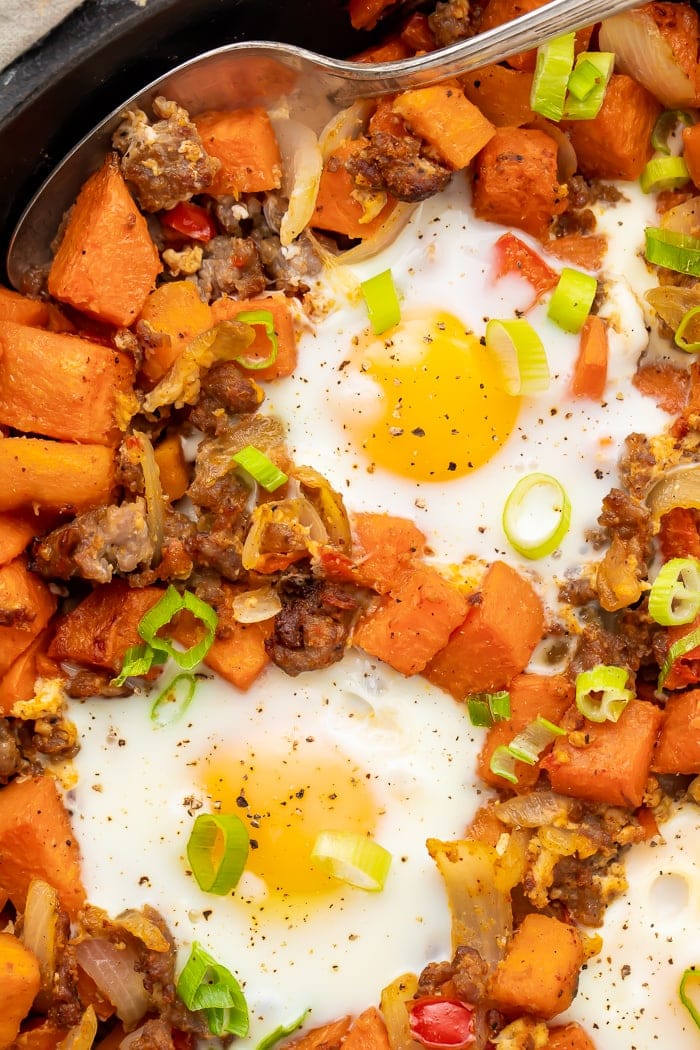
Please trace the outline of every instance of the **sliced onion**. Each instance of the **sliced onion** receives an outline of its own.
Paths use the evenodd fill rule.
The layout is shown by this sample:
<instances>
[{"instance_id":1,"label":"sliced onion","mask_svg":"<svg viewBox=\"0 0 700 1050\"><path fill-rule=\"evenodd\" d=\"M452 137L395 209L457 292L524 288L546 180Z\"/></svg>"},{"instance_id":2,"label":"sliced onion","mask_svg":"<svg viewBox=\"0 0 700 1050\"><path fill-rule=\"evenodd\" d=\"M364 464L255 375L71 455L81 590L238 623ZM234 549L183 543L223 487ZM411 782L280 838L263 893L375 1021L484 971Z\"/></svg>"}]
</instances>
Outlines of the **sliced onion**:
<instances>
[{"instance_id":1,"label":"sliced onion","mask_svg":"<svg viewBox=\"0 0 700 1050\"><path fill-rule=\"evenodd\" d=\"M311 129L299 122L288 118L274 118L272 124L281 153L283 177L281 189L284 196L288 198L289 204L280 226L280 242L285 247L291 244L307 225L313 213L323 166L323 159L316 135Z\"/></svg>"},{"instance_id":2,"label":"sliced onion","mask_svg":"<svg viewBox=\"0 0 700 1050\"><path fill-rule=\"evenodd\" d=\"M43 1000L52 989L57 955L59 899L55 889L40 879L32 879L28 889L21 938L26 947L38 958L41 981L40 996ZM42 1008L42 1001L37 1000L37 1007Z\"/></svg>"},{"instance_id":3,"label":"sliced onion","mask_svg":"<svg viewBox=\"0 0 700 1050\"><path fill-rule=\"evenodd\" d=\"M349 107L337 113L326 125L322 130L319 137L318 144L324 161L335 152L345 140L358 138L366 129L369 118L376 104L370 99L359 99Z\"/></svg>"},{"instance_id":4,"label":"sliced onion","mask_svg":"<svg viewBox=\"0 0 700 1050\"><path fill-rule=\"evenodd\" d=\"M266 571L265 562L268 557L283 559L287 555L293 555L301 551L317 554L319 545L327 544L328 534L324 524L318 513L306 498L292 498L274 503L267 503L257 506L251 516L249 529L242 549L242 564L245 569L250 570ZM289 550L269 552L265 547L265 538L268 527L274 525L282 525L291 532Z\"/></svg>"},{"instance_id":5,"label":"sliced onion","mask_svg":"<svg viewBox=\"0 0 700 1050\"><path fill-rule=\"evenodd\" d=\"M686 287L671 285L665 285L649 289L645 294L645 298L652 307L659 318L674 331L676 330L685 316L690 310L700 306L700 286Z\"/></svg>"},{"instance_id":6,"label":"sliced onion","mask_svg":"<svg viewBox=\"0 0 700 1050\"><path fill-rule=\"evenodd\" d=\"M537 836L544 848L560 856L572 856L576 853L582 859L586 859L596 853L598 848L594 842L579 830L556 827L543 826L539 831Z\"/></svg>"},{"instance_id":7,"label":"sliced onion","mask_svg":"<svg viewBox=\"0 0 700 1050\"><path fill-rule=\"evenodd\" d=\"M533 792L528 794L517 796L499 804L496 811L499 821L510 827L533 828L552 824L557 820L567 820L571 805L571 800L551 792Z\"/></svg>"},{"instance_id":8,"label":"sliced onion","mask_svg":"<svg viewBox=\"0 0 700 1050\"><path fill-rule=\"evenodd\" d=\"M323 264L331 284L341 294L359 294L360 280L349 268L373 257L393 242L407 224L418 205L411 203L397 202L384 221L371 236L361 241L348 250L338 252L330 250L327 245L311 234L313 245Z\"/></svg>"},{"instance_id":9,"label":"sliced onion","mask_svg":"<svg viewBox=\"0 0 700 1050\"><path fill-rule=\"evenodd\" d=\"M616 56L616 68L638 81L668 108L675 108L694 105L696 100L695 80L686 74L679 64L667 40L658 27L651 11L652 5L647 5L637 9L621 13L603 21L599 33L599 46L601 50L614 52Z\"/></svg>"},{"instance_id":10,"label":"sliced onion","mask_svg":"<svg viewBox=\"0 0 700 1050\"><path fill-rule=\"evenodd\" d=\"M234 620L243 624L257 623L271 618L277 615L282 607L281 601L275 590L271 587L263 587L246 591L235 596L232 604Z\"/></svg>"},{"instance_id":11,"label":"sliced onion","mask_svg":"<svg viewBox=\"0 0 700 1050\"><path fill-rule=\"evenodd\" d=\"M114 925L123 929L137 939L141 941L148 950L160 953L167 953L171 947L170 943L156 923L146 918L141 911L134 909L128 909L112 921Z\"/></svg>"},{"instance_id":12,"label":"sliced onion","mask_svg":"<svg viewBox=\"0 0 700 1050\"><path fill-rule=\"evenodd\" d=\"M700 235L700 197L692 197L664 213L660 221L661 228L696 237Z\"/></svg>"},{"instance_id":13,"label":"sliced onion","mask_svg":"<svg viewBox=\"0 0 700 1050\"><path fill-rule=\"evenodd\" d=\"M342 497L318 471L311 467L301 466L294 468L292 475L298 480L303 494L318 512L327 531L329 543L349 553L352 545L350 524Z\"/></svg>"},{"instance_id":14,"label":"sliced onion","mask_svg":"<svg viewBox=\"0 0 700 1050\"><path fill-rule=\"evenodd\" d=\"M381 1010L386 1026L390 1050L420 1050L420 1045L412 1038L407 1007L417 991L418 983L417 975L411 973L407 973L398 977L382 990L380 1005Z\"/></svg>"},{"instance_id":15,"label":"sliced onion","mask_svg":"<svg viewBox=\"0 0 700 1050\"><path fill-rule=\"evenodd\" d=\"M160 562L164 538L165 518L165 500L161 483L159 468L155 458L153 446L148 436L140 432L134 432L134 437L138 439L140 448L139 457L144 479L144 490L147 512L146 517L149 534L154 549L153 564L156 565Z\"/></svg>"},{"instance_id":16,"label":"sliced onion","mask_svg":"<svg viewBox=\"0 0 700 1050\"><path fill-rule=\"evenodd\" d=\"M144 1016L150 1005L149 997L144 986L142 976L134 969L138 959L135 950L128 945L119 948L106 939L100 938L90 938L79 943L76 948L76 959L81 968L91 977L101 994L114 1005L117 1016L127 1027L137 1023Z\"/></svg>"},{"instance_id":17,"label":"sliced onion","mask_svg":"<svg viewBox=\"0 0 700 1050\"><path fill-rule=\"evenodd\" d=\"M58 1044L59 1050L91 1050L97 1033L97 1018L93 1006L89 1005L85 1011L79 1023L70 1029L68 1033Z\"/></svg>"},{"instance_id":18,"label":"sliced onion","mask_svg":"<svg viewBox=\"0 0 700 1050\"><path fill-rule=\"evenodd\" d=\"M646 497L646 501L652 514L654 522L658 523L661 517L676 507L700 509L700 465L695 465L683 467L667 474L654 486Z\"/></svg>"}]
</instances>

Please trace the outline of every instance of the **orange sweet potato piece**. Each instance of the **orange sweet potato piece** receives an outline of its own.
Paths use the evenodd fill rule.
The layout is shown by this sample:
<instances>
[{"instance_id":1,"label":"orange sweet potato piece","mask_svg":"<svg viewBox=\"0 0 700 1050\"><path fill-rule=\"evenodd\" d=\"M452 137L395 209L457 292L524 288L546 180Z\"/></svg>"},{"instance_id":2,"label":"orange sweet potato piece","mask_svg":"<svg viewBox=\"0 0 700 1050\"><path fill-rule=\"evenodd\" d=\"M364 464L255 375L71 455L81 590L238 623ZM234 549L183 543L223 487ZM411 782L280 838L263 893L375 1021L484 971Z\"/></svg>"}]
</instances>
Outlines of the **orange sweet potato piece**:
<instances>
[{"instance_id":1,"label":"orange sweet potato piece","mask_svg":"<svg viewBox=\"0 0 700 1050\"><path fill-rule=\"evenodd\" d=\"M377 607L361 617L356 626L353 637L353 643L370 654L379 658L405 675L412 675L421 671L429 660L445 645L452 631L463 621L468 609L467 601L463 594L429 565L418 565L401 579L397 588L382 598Z\"/></svg>"},{"instance_id":2,"label":"orange sweet potato piece","mask_svg":"<svg viewBox=\"0 0 700 1050\"><path fill-rule=\"evenodd\" d=\"M211 307L201 299L195 286L191 281L181 280L163 284L148 294L138 319L147 325L163 339L146 348L143 371L150 380L157 381L165 374L179 355L182 349L191 339L212 327L213 320Z\"/></svg>"},{"instance_id":3,"label":"orange sweet potato piece","mask_svg":"<svg viewBox=\"0 0 700 1050\"><path fill-rule=\"evenodd\" d=\"M272 619L249 624L242 624L227 618L225 637L216 637L203 662L231 684L245 692L259 676L270 661L265 648L265 642L272 634L274 626ZM188 614L181 614L172 630L172 637L184 646L191 647L203 637L204 627ZM238 589L226 588L231 597Z\"/></svg>"},{"instance_id":4,"label":"orange sweet potato piece","mask_svg":"<svg viewBox=\"0 0 700 1050\"><path fill-rule=\"evenodd\" d=\"M56 599L42 579L30 572L25 558L22 556L0 568L0 676L6 674L20 654L24 652L45 627L56 609Z\"/></svg>"},{"instance_id":5,"label":"orange sweet potato piece","mask_svg":"<svg viewBox=\"0 0 700 1050\"><path fill-rule=\"evenodd\" d=\"M401 579L425 553L426 537L411 520L385 514L365 512L353 514L351 521L355 540L353 554L355 565L353 577L358 582L383 594L397 588Z\"/></svg>"},{"instance_id":6,"label":"orange sweet potato piece","mask_svg":"<svg viewBox=\"0 0 700 1050\"><path fill-rule=\"evenodd\" d=\"M494 561L486 573L479 590L470 600L470 610L463 624L453 633L444 649L429 663L424 673L429 680L458 699L463 699L471 693L506 688L526 666L535 647L542 636L544 617L542 602L528 581L504 562Z\"/></svg>"},{"instance_id":7,"label":"orange sweet potato piece","mask_svg":"<svg viewBox=\"0 0 700 1050\"><path fill-rule=\"evenodd\" d=\"M44 1021L39 1024L25 1030L17 1038L13 1044L12 1050L55 1050L68 1033L66 1029L60 1027L49 1021Z\"/></svg>"},{"instance_id":8,"label":"orange sweet potato piece","mask_svg":"<svg viewBox=\"0 0 700 1050\"><path fill-rule=\"evenodd\" d=\"M4 565L11 561L24 551L30 541L39 531L39 519L29 513L0 513L0 566Z\"/></svg>"},{"instance_id":9,"label":"orange sweet potato piece","mask_svg":"<svg viewBox=\"0 0 700 1050\"><path fill-rule=\"evenodd\" d=\"M531 72L510 69L504 65L494 64L485 67L460 78L465 95L495 127L519 126L529 123L534 117L530 104L530 99L533 77Z\"/></svg>"},{"instance_id":10,"label":"orange sweet potato piece","mask_svg":"<svg viewBox=\"0 0 700 1050\"><path fill-rule=\"evenodd\" d=\"M21 1023L28 1013L41 985L39 966L36 956L15 935L5 932L0 932L0 1050L7 1050L13 1045Z\"/></svg>"},{"instance_id":11,"label":"orange sweet potato piece","mask_svg":"<svg viewBox=\"0 0 700 1050\"><path fill-rule=\"evenodd\" d=\"M557 919L537 913L529 913L514 934L504 958L498 965L490 982L489 995L498 1009L509 1015L525 1013L543 1018L549 1018L569 1008L577 990L579 973L585 959L581 936L576 928Z\"/></svg>"},{"instance_id":12,"label":"orange sweet potato piece","mask_svg":"<svg viewBox=\"0 0 700 1050\"><path fill-rule=\"evenodd\" d=\"M504 786L504 780L490 771L489 764L493 753L498 746L507 746L515 736L539 715L558 725L564 713L572 704L574 697L574 687L563 675L549 676L534 674L520 674L515 677L509 687L511 714L509 719L496 723L489 729L478 759L477 771L482 780L495 787ZM519 783L513 787L519 791L528 791L533 787L539 776L539 765L532 766L517 761L515 771Z\"/></svg>"},{"instance_id":13,"label":"orange sweet potato piece","mask_svg":"<svg viewBox=\"0 0 700 1050\"><path fill-rule=\"evenodd\" d=\"M691 127L687 127L683 129L683 154L691 180L696 187L700 188L700 125L695 124Z\"/></svg>"},{"instance_id":14,"label":"orange sweet potato piece","mask_svg":"<svg viewBox=\"0 0 700 1050\"><path fill-rule=\"evenodd\" d=\"M597 271L601 269L608 245L606 237L602 235L585 235L578 233L571 233L546 242L544 246L548 253L565 262L570 263L576 267L593 271Z\"/></svg>"},{"instance_id":15,"label":"orange sweet potato piece","mask_svg":"<svg viewBox=\"0 0 700 1050\"><path fill-rule=\"evenodd\" d=\"M154 448L155 458L159 471L162 490L170 502L182 499L189 485L190 475L180 438L177 433L170 433Z\"/></svg>"},{"instance_id":16,"label":"orange sweet potato piece","mask_svg":"<svg viewBox=\"0 0 700 1050\"><path fill-rule=\"evenodd\" d=\"M395 98L393 108L404 120L413 133L428 143L446 165L456 170L466 167L476 155L494 135L494 126L466 96L457 83L446 83L404 92Z\"/></svg>"},{"instance_id":17,"label":"orange sweet potato piece","mask_svg":"<svg viewBox=\"0 0 700 1050\"><path fill-rule=\"evenodd\" d=\"M380 1012L374 1007L370 1007L356 1018L342 1044L344 1050L389 1050L389 1042L386 1025Z\"/></svg>"},{"instance_id":18,"label":"orange sweet potato piece","mask_svg":"<svg viewBox=\"0 0 700 1050\"><path fill-rule=\"evenodd\" d=\"M363 222L363 205L352 196L355 186L353 179L346 169L345 162L368 145L368 140L362 137L354 140L347 140L339 145L325 163L321 178L314 212L308 225L356 239L370 238L383 223L393 209L396 203L393 198L388 198L387 203L378 215L368 222Z\"/></svg>"},{"instance_id":19,"label":"orange sweet potato piece","mask_svg":"<svg viewBox=\"0 0 700 1050\"><path fill-rule=\"evenodd\" d=\"M513 128L499 128L476 159L473 192L474 211L479 218L522 229L538 237L544 236L554 217L566 209L566 188L558 179L558 148L552 137L537 129Z\"/></svg>"},{"instance_id":20,"label":"orange sweet potato piece","mask_svg":"<svg viewBox=\"0 0 700 1050\"><path fill-rule=\"evenodd\" d=\"M28 700L34 696L36 679L40 674L44 675L50 663L46 655L48 647L50 634L49 630L43 630L15 660L7 671L0 679L0 715L9 715L15 703ZM55 666L55 675L60 674L60 669ZM37 667L40 661L41 667Z\"/></svg>"},{"instance_id":21,"label":"orange sweet potato piece","mask_svg":"<svg viewBox=\"0 0 700 1050\"><path fill-rule=\"evenodd\" d=\"M653 772L675 774L700 773L700 690L694 689L669 698L666 704L664 721L653 754L651 767Z\"/></svg>"},{"instance_id":22,"label":"orange sweet potato piece","mask_svg":"<svg viewBox=\"0 0 700 1050\"><path fill-rule=\"evenodd\" d=\"M4 891L19 910L23 910L30 881L38 877L55 888L62 906L74 918L85 901L85 891L81 880L79 847L71 829L69 816L53 778L46 774L24 780L14 780L3 789L0 811L0 890Z\"/></svg>"},{"instance_id":23,"label":"orange sweet potato piece","mask_svg":"<svg viewBox=\"0 0 700 1050\"><path fill-rule=\"evenodd\" d=\"M27 432L81 443L117 444L120 433L117 423L118 401L133 387L134 365L131 356L75 336L51 332L7 321L0 323L0 423Z\"/></svg>"},{"instance_id":24,"label":"orange sweet potato piece","mask_svg":"<svg viewBox=\"0 0 700 1050\"><path fill-rule=\"evenodd\" d=\"M80 311L107 323L120 326L129 326L135 321L162 268L158 253L150 236L145 218L140 213L122 177L116 155L109 155L100 170L93 174L84 185L73 208L62 240L55 255L48 277L48 290L59 301L68 303Z\"/></svg>"},{"instance_id":25,"label":"orange sweet potato piece","mask_svg":"<svg viewBox=\"0 0 700 1050\"><path fill-rule=\"evenodd\" d=\"M109 502L115 482L115 467L113 450L104 446L91 444L80 445L32 438L0 438L0 512L33 509L79 512Z\"/></svg>"},{"instance_id":26,"label":"orange sweet potato piece","mask_svg":"<svg viewBox=\"0 0 700 1050\"><path fill-rule=\"evenodd\" d=\"M410 56L412 52L409 46L399 37L395 37L383 43L370 47L354 55L352 60L361 63L375 63L401 60Z\"/></svg>"},{"instance_id":27,"label":"orange sweet potato piece","mask_svg":"<svg viewBox=\"0 0 700 1050\"><path fill-rule=\"evenodd\" d=\"M242 193L267 191L279 188L281 184L281 159L279 149L268 114L263 108L254 107L230 111L210 111L197 115L193 119L201 137L205 150L212 156L220 160L221 165L208 191L212 196L231 195L238 197Z\"/></svg>"},{"instance_id":28,"label":"orange sweet potato piece","mask_svg":"<svg viewBox=\"0 0 700 1050\"><path fill-rule=\"evenodd\" d=\"M545 1050L596 1050L595 1045L585 1031L576 1022L551 1028Z\"/></svg>"},{"instance_id":29,"label":"orange sweet potato piece","mask_svg":"<svg viewBox=\"0 0 700 1050\"><path fill-rule=\"evenodd\" d=\"M644 395L653 399L657 405L665 411L677 415L682 410L687 401L688 389L688 372L684 369L679 369L666 362L658 362L640 363L632 379L633 385Z\"/></svg>"},{"instance_id":30,"label":"orange sweet potato piece","mask_svg":"<svg viewBox=\"0 0 700 1050\"><path fill-rule=\"evenodd\" d=\"M285 1044L286 1049L292 1047L296 1050L336 1050L340 1047L352 1024L352 1017L345 1016L336 1020L313 1029L301 1036Z\"/></svg>"},{"instance_id":31,"label":"orange sweet potato piece","mask_svg":"<svg viewBox=\"0 0 700 1050\"><path fill-rule=\"evenodd\" d=\"M272 314L274 328L278 343L278 353L275 362L266 368L255 370L249 373L256 380L268 381L291 375L297 364L297 341L292 313L284 293L274 293L266 297L246 300L235 300L225 296L214 302L211 308L214 322L225 320L235 320L241 312L265 310ZM271 346L264 327L257 325L255 329L255 339L246 352L246 357L265 359L270 356Z\"/></svg>"},{"instance_id":32,"label":"orange sweet potato piece","mask_svg":"<svg viewBox=\"0 0 700 1050\"><path fill-rule=\"evenodd\" d=\"M7 320L22 324L42 327L48 325L50 317L50 312L47 304L38 300L32 299L6 287L0 286L0 321Z\"/></svg>"},{"instance_id":33,"label":"orange sweet potato piece","mask_svg":"<svg viewBox=\"0 0 700 1050\"><path fill-rule=\"evenodd\" d=\"M652 155L651 134L662 107L652 95L636 81L623 74L614 74L609 82L601 109L595 119L578 121L562 121L560 126L569 136L577 155L580 173L593 178L636 180Z\"/></svg>"},{"instance_id":34,"label":"orange sweet potato piece","mask_svg":"<svg viewBox=\"0 0 700 1050\"><path fill-rule=\"evenodd\" d=\"M501 25L542 6L548 0L488 0L482 15L477 21L476 31L480 33ZM536 65L536 48L527 51L514 54L508 57L507 62L513 69L533 71ZM576 35L576 53L587 48L592 34L592 28L588 28L579 31Z\"/></svg>"},{"instance_id":35,"label":"orange sweet potato piece","mask_svg":"<svg viewBox=\"0 0 700 1050\"><path fill-rule=\"evenodd\" d=\"M579 338L579 350L573 373L571 388L573 395L577 397L585 397L597 401L602 399L607 377L608 357L607 323L597 315L589 315L581 330Z\"/></svg>"},{"instance_id":36,"label":"orange sweet potato piece","mask_svg":"<svg viewBox=\"0 0 700 1050\"><path fill-rule=\"evenodd\" d=\"M51 658L60 661L69 661L117 673L121 668L124 654L128 648L141 642L137 627L142 617L164 594L158 587L131 588L123 580L118 580L97 587L72 610L60 619L48 651Z\"/></svg>"},{"instance_id":37,"label":"orange sweet potato piece","mask_svg":"<svg viewBox=\"0 0 700 1050\"><path fill-rule=\"evenodd\" d=\"M638 808L642 802L655 744L663 718L663 712L650 702L631 700L617 723L607 721L601 724L586 722L585 732L588 741L585 746L573 746L566 737L559 738L550 753L542 760L541 767L547 771L553 788L558 793L593 802Z\"/></svg>"}]
</instances>

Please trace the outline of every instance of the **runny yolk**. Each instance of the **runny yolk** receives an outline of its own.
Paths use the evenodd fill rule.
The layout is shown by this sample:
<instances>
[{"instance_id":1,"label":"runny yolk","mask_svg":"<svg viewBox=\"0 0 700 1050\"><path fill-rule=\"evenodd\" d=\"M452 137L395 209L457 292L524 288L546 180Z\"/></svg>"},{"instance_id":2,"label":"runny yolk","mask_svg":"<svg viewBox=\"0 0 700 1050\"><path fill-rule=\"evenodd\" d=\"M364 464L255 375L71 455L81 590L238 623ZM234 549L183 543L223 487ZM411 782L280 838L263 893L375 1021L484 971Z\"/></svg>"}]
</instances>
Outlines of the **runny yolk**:
<instances>
[{"instance_id":1,"label":"runny yolk","mask_svg":"<svg viewBox=\"0 0 700 1050\"><path fill-rule=\"evenodd\" d=\"M321 831L338 830L373 836L378 818L377 805L369 781L369 775L339 750L329 749L319 743L301 741L291 750L269 748L234 759L217 756L207 760L204 788L211 800L211 810L239 815L249 831L251 845L246 870L264 881L270 904L276 899L293 904L293 899L341 893L347 887L312 865L310 857L316 838Z\"/></svg>"},{"instance_id":2,"label":"runny yolk","mask_svg":"<svg viewBox=\"0 0 700 1050\"><path fill-rule=\"evenodd\" d=\"M360 345L352 360L358 370L373 382L371 396L358 396L345 419L346 425L371 462L415 481L445 481L467 474L488 462L508 439L516 423L521 399L504 393L502 365L457 318L445 311L426 316L406 316L397 327L380 337L368 336Z\"/></svg>"}]
</instances>

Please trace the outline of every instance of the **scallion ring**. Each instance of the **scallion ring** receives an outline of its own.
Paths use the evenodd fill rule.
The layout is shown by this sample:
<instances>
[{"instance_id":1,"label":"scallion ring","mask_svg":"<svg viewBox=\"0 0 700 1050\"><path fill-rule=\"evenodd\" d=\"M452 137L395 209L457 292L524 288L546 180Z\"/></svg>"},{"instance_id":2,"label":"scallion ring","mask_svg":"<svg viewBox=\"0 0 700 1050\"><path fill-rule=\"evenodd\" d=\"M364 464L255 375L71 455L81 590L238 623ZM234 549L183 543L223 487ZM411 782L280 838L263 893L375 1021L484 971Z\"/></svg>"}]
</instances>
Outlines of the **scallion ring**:
<instances>
[{"instance_id":1,"label":"scallion ring","mask_svg":"<svg viewBox=\"0 0 700 1050\"><path fill-rule=\"evenodd\" d=\"M265 359L241 355L234 360L247 370L261 370L270 366L275 363L279 350L278 338L275 330L273 314L268 310L261 309L253 311L244 311L236 315L235 320L253 326L263 326L271 346L270 354Z\"/></svg>"},{"instance_id":2,"label":"scallion ring","mask_svg":"<svg viewBox=\"0 0 700 1050\"><path fill-rule=\"evenodd\" d=\"M566 267L561 272L559 281L551 297L548 308L548 317L564 330L574 334L579 332L590 312L597 290L597 281L594 276Z\"/></svg>"},{"instance_id":3,"label":"scallion ring","mask_svg":"<svg viewBox=\"0 0 700 1050\"><path fill-rule=\"evenodd\" d=\"M141 644L127 648L124 654L121 672L109 683L113 686L122 686L127 678L146 675L153 667L164 663L167 657L165 653L155 651L149 644Z\"/></svg>"},{"instance_id":4,"label":"scallion ring","mask_svg":"<svg viewBox=\"0 0 700 1050\"><path fill-rule=\"evenodd\" d=\"M648 596L648 608L650 616L658 623L665 627L681 625L692 622L700 612L700 561L695 558L673 558L664 564L657 575Z\"/></svg>"},{"instance_id":5,"label":"scallion ring","mask_svg":"<svg viewBox=\"0 0 700 1050\"><path fill-rule=\"evenodd\" d=\"M182 717L189 706L194 696L197 682L194 676L189 672L183 672L172 679L155 699L151 707L150 718L156 727L160 728L170 724Z\"/></svg>"},{"instance_id":6,"label":"scallion ring","mask_svg":"<svg viewBox=\"0 0 700 1050\"><path fill-rule=\"evenodd\" d=\"M171 584L162 598L144 615L138 626L138 634L152 649L166 653L185 671L191 670L204 659L214 640L218 619L216 611L188 590L180 594ZM184 610L189 611L204 624L205 633L202 639L185 651L177 649L169 639L158 636L158 632L171 621L176 614Z\"/></svg>"},{"instance_id":7,"label":"scallion ring","mask_svg":"<svg viewBox=\"0 0 700 1050\"><path fill-rule=\"evenodd\" d=\"M327 831L318 834L311 853L311 859L314 864L336 878L354 887L375 892L383 889L391 864L392 857L390 852L369 837L350 832L334 831Z\"/></svg>"},{"instance_id":8,"label":"scallion ring","mask_svg":"<svg viewBox=\"0 0 700 1050\"><path fill-rule=\"evenodd\" d=\"M687 274L700 277L700 239L693 236L669 229L656 227L647 227L645 231L645 253L648 261L676 272Z\"/></svg>"},{"instance_id":9,"label":"scallion ring","mask_svg":"<svg viewBox=\"0 0 700 1050\"><path fill-rule=\"evenodd\" d=\"M560 482L552 476L541 473L532 473L520 479L507 498L502 515L502 526L508 542L522 556L534 561L553 552L559 545L569 529L571 517L571 505L567 494Z\"/></svg>"},{"instance_id":10,"label":"scallion ring","mask_svg":"<svg viewBox=\"0 0 700 1050\"><path fill-rule=\"evenodd\" d=\"M218 895L227 895L238 884L248 858L250 843L248 832L240 817L234 814L199 814L195 820L186 848L188 861L197 884L203 891Z\"/></svg>"},{"instance_id":11,"label":"scallion ring","mask_svg":"<svg viewBox=\"0 0 700 1050\"><path fill-rule=\"evenodd\" d=\"M690 994L690 986L696 986L700 985L700 970L692 967L685 970L682 976L679 988L679 997L682 1004L689 1013L697 1028L700 1028L700 1008L692 999ZM700 988L695 987L696 997L700 992Z\"/></svg>"},{"instance_id":12,"label":"scallion ring","mask_svg":"<svg viewBox=\"0 0 700 1050\"><path fill-rule=\"evenodd\" d=\"M379 336L388 329L398 324L400 317L400 305L391 270L387 269L361 283L361 290L367 309L374 333Z\"/></svg>"},{"instance_id":13,"label":"scallion ring","mask_svg":"<svg viewBox=\"0 0 700 1050\"><path fill-rule=\"evenodd\" d=\"M585 52L577 55L576 64L568 82L568 92L564 109L564 118L570 120L591 120L597 116L602 106L610 79L613 73L615 57L612 52Z\"/></svg>"},{"instance_id":14,"label":"scallion ring","mask_svg":"<svg viewBox=\"0 0 700 1050\"><path fill-rule=\"evenodd\" d=\"M242 468L259 484L269 492L273 492L287 482L288 476L278 468L276 464L272 461L262 452L254 446L248 445L232 456L235 463Z\"/></svg>"},{"instance_id":15,"label":"scallion ring","mask_svg":"<svg viewBox=\"0 0 700 1050\"><path fill-rule=\"evenodd\" d=\"M568 83L574 64L575 33L571 32L558 37L540 46L537 50L536 67L531 90L530 103L532 110L557 123L563 116Z\"/></svg>"},{"instance_id":16,"label":"scallion ring","mask_svg":"<svg viewBox=\"0 0 700 1050\"><path fill-rule=\"evenodd\" d=\"M644 193L658 192L666 190L679 188L687 184L690 177L685 160L679 156L663 156L650 158L640 176L640 187Z\"/></svg>"},{"instance_id":17,"label":"scallion ring","mask_svg":"<svg viewBox=\"0 0 700 1050\"><path fill-rule=\"evenodd\" d=\"M249 1017L247 1004L240 985L232 973L202 949L198 943L194 942L188 960L179 977L176 989L177 994L187 1008L193 1011L203 1011L212 1034L216 1036L231 1035L246 1037L249 1029Z\"/></svg>"},{"instance_id":18,"label":"scallion ring","mask_svg":"<svg viewBox=\"0 0 700 1050\"><path fill-rule=\"evenodd\" d=\"M530 765L535 765L543 752L556 738L565 735L565 730L540 715L530 723L506 745L501 745L494 750L490 760L490 771L512 783L518 783L518 778L515 772L515 762L520 761Z\"/></svg>"},{"instance_id":19,"label":"scallion ring","mask_svg":"<svg viewBox=\"0 0 700 1050\"><path fill-rule=\"evenodd\" d=\"M670 646L665 660L660 672L657 685L658 690L663 689L666 680L676 660L700 646L700 626L680 638Z\"/></svg>"},{"instance_id":20,"label":"scallion ring","mask_svg":"<svg viewBox=\"0 0 700 1050\"><path fill-rule=\"evenodd\" d=\"M688 353L698 353L700 350L700 339L692 339L688 341L687 336L688 330L696 332L700 327L700 306L696 306L688 310L683 316L674 334L674 342L680 349Z\"/></svg>"},{"instance_id":21,"label":"scallion ring","mask_svg":"<svg viewBox=\"0 0 700 1050\"><path fill-rule=\"evenodd\" d=\"M302 1026L309 1012L308 1007L301 1015L287 1025L280 1025L260 1041L257 1045L256 1050L270 1050L274 1046L282 1039L291 1035Z\"/></svg>"},{"instance_id":22,"label":"scallion ring","mask_svg":"<svg viewBox=\"0 0 700 1050\"><path fill-rule=\"evenodd\" d=\"M601 723L606 721L617 722L635 693L626 688L628 673L625 668L607 665L599 665L589 670L579 673L576 678L575 687L576 691L575 700L579 712L590 721Z\"/></svg>"},{"instance_id":23,"label":"scallion ring","mask_svg":"<svg viewBox=\"0 0 700 1050\"><path fill-rule=\"evenodd\" d=\"M651 144L654 149L667 155L670 154L669 140L679 124L690 126L694 123L691 116L686 110L665 110L657 120L653 129L651 137Z\"/></svg>"},{"instance_id":24,"label":"scallion ring","mask_svg":"<svg viewBox=\"0 0 700 1050\"><path fill-rule=\"evenodd\" d=\"M485 693L473 694L467 698L467 706L471 724L476 727L484 727L488 728L500 721L507 720L511 716L510 695L508 691L503 690L491 693Z\"/></svg>"},{"instance_id":25,"label":"scallion ring","mask_svg":"<svg viewBox=\"0 0 700 1050\"><path fill-rule=\"evenodd\" d=\"M508 320L493 319L488 322L485 335L486 347L497 355L501 363L504 375L504 387L507 394L514 396L539 392L547 389L550 382L550 373L546 353L540 337L529 322L524 318Z\"/></svg>"}]
</instances>

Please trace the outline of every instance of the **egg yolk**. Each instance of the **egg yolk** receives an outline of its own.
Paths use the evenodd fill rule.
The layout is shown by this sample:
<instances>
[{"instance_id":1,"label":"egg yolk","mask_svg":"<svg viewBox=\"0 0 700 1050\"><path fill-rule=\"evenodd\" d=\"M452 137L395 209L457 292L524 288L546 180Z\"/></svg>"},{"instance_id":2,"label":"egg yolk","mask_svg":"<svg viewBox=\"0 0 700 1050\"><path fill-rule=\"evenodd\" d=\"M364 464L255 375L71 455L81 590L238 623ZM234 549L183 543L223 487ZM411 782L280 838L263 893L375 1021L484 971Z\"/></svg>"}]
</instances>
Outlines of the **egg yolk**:
<instances>
[{"instance_id":1,"label":"egg yolk","mask_svg":"<svg viewBox=\"0 0 700 1050\"><path fill-rule=\"evenodd\" d=\"M375 384L370 402L354 403L344 422L373 464L379 465L394 473L419 481L444 481L470 473L488 462L508 439L516 423L521 400L505 393L501 362L454 316L444 311L429 316L407 317L381 337L362 338L352 363Z\"/></svg>"},{"instance_id":2,"label":"egg yolk","mask_svg":"<svg viewBox=\"0 0 700 1050\"><path fill-rule=\"evenodd\" d=\"M324 831L345 831L373 836L378 818L377 807L367 773L339 750L323 748L317 743L300 742L294 749L286 751L265 749L265 753L250 753L238 759L212 758L208 760L204 787L216 811L237 814L249 830L251 848L245 869L264 882L269 902L333 894L345 889L344 885L313 865L310 857L318 834Z\"/></svg>"}]
</instances>

